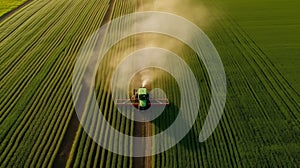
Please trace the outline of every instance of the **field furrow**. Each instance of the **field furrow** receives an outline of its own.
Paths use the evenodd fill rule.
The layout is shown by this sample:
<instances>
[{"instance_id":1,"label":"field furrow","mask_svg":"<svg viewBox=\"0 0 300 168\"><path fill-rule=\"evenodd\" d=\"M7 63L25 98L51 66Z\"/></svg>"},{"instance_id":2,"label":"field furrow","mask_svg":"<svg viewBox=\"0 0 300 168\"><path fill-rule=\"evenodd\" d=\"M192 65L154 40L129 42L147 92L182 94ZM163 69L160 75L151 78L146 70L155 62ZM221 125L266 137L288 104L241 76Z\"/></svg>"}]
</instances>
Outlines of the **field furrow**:
<instances>
[{"instance_id":1,"label":"field furrow","mask_svg":"<svg viewBox=\"0 0 300 168\"><path fill-rule=\"evenodd\" d=\"M269 31L278 31L278 21L269 20L254 13L246 17L237 15L230 4L235 1L208 0L181 2L182 6L174 7L175 1L141 0L123 1L113 0L31 0L0 19L0 167L206 167L297 167L300 163L299 157L300 141L300 96L297 86L273 58L275 43L266 44L270 37L259 38L244 25L263 27L265 21L275 28ZM95 93L101 114L87 113L96 107L88 103L82 110L82 118L78 119L74 106L73 97L77 102L87 90L82 86L72 92L72 84L73 72L79 53L87 53L99 43L95 42L83 48L89 38L102 26L108 23L108 29L111 29L109 21L124 15L151 8L182 13L187 15L191 14L196 24L205 32L216 48L222 60L226 74L227 96L225 109L219 124L212 134L205 142L199 143L199 136L211 105L212 90L208 72L204 64L192 49L178 39L154 32L135 35L121 40L108 51L98 66L95 82L95 92L88 91L90 95ZM129 96L133 96L132 90L141 87L146 80L142 77L148 76L146 89L161 88L165 93L170 103L159 117L149 122L142 123L129 119L118 111L113 94L123 97L122 93L112 93L111 81L117 67L128 54L147 47L157 47L172 51L185 61L193 73L199 85L199 93L193 92L185 98L181 92L178 81L169 73L155 67L142 70L134 75L130 84ZM199 95L201 100L196 121L185 137L173 147L156 155L144 157L129 157L116 154L100 146L86 131L88 129L96 138L110 136L102 142L124 151L128 149L131 154L140 151L132 139L124 141L104 128L104 122L99 122L102 114L110 126L122 133L132 136L151 136L164 131L172 125L178 116L182 100L189 110L193 109L194 99ZM169 61L162 58L161 62L166 66L174 68L180 72L182 86L188 90L191 83L185 64L174 65ZM291 41L275 44L281 47L286 46L286 58L298 52L298 41L292 41L292 33L287 31ZM112 29L117 29L115 34L105 34L103 38L106 39L118 37L123 30L129 29L135 24L128 19L129 24L121 23ZM296 16L287 15L290 11L282 12L288 21L288 26L297 35L295 27L299 27L300 20ZM130 70L143 61L152 62L151 58L129 62L126 68ZM209 11L204 21L209 20L210 24L203 24L195 18L201 18L203 8ZM134 111L132 106L121 107L135 117L139 115ZM192 117L185 114L181 125L185 127ZM89 64L89 60L84 58L80 65L84 70ZM152 139L143 145L153 147L159 145ZM287 0L287 4L296 4L295 0ZM186 4L191 5L190 10L184 11ZM173 137L162 143L171 144ZM75 82L85 78L82 73ZM80 122L89 123L84 129ZM200 15L193 13L196 7ZM221 74L216 74L216 78L222 78ZM265 6L268 1L261 1ZM122 74L117 74L122 80ZM252 19L248 22L245 18ZM283 37L279 33L278 38Z\"/></svg>"}]
</instances>

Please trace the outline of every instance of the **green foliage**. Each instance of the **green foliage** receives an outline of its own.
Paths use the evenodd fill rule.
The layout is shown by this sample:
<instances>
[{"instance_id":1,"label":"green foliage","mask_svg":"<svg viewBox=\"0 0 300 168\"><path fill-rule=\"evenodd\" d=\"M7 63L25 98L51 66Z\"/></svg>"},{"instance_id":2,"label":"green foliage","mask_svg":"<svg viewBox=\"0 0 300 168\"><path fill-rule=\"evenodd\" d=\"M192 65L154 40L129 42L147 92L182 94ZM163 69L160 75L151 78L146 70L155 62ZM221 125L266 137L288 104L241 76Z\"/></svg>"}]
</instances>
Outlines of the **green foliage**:
<instances>
[{"instance_id":1,"label":"green foliage","mask_svg":"<svg viewBox=\"0 0 300 168\"><path fill-rule=\"evenodd\" d=\"M267 59L271 60L274 65L289 82L298 93L300 92L300 80L299 76L300 72L300 59L299 55L300 41L300 20L300 9L299 11L300 1L296 0L289 0L285 1L275 0L256 0L246 1L232 0L220 1L216 1L222 5L223 9L227 10L228 12L235 20L251 37L267 55Z\"/></svg>"},{"instance_id":2,"label":"green foliage","mask_svg":"<svg viewBox=\"0 0 300 168\"><path fill-rule=\"evenodd\" d=\"M25 0L1 0L0 3L0 17L5 14L16 8L21 5L25 2L27 1Z\"/></svg>"},{"instance_id":3,"label":"green foliage","mask_svg":"<svg viewBox=\"0 0 300 168\"><path fill-rule=\"evenodd\" d=\"M167 48L178 54L191 68L199 83L201 99L199 115L193 128L179 144L167 151L152 157L151 164L155 167L282 167L296 167L300 165L299 154L300 131L299 78L299 25L299 0L288 0L283 2L267 0L260 1L216 0L202 0L210 13L211 25L201 27L213 42L221 57L226 71L228 91L225 111L219 125L211 137L203 143L197 141L210 104L210 83L204 66L191 49L186 46ZM90 35L102 25L109 8L112 10L107 19L111 19L135 11L137 4L130 1L114 1L111 5L109 0L93 1L76 0L72 1L50 0L35 1L29 6L0 23L0 167L41 167L52 166L56 156L61 155L58 151L74 111L71 89L72 72L79 50ZM80 125L74 140L69 154L66 167L133 167L134 158L119 156L100 147L88 137ZM134 135L135 123L118 113L112 102L109 88L106 79L113 73L105 68L98 71L99 78L96 82L97 99L105 117L112 126L125 134ZM177 116L181 96L176 82L168 73L159 73L157 80L153 82L153 86L161 87L166 92L171 104L161 116L152 122L152 132L157 133L167 129ZM103 61L107 64L115 61L118 54L136 44L135 38L127 38L108 53ZM25 1L4 1L0 2L0 16L4 9L8 11ZM181 43L168 37L168 43L176 45ZM85 119L95 123L98 119L89 116ZM93 128L90 129L99 134L107 132ZM169 44L162 44L156 47L166 48ZM132 142L123 142L134 149ZM166 37L160 37L164 42Z\"/></svg>"}]
</instances>

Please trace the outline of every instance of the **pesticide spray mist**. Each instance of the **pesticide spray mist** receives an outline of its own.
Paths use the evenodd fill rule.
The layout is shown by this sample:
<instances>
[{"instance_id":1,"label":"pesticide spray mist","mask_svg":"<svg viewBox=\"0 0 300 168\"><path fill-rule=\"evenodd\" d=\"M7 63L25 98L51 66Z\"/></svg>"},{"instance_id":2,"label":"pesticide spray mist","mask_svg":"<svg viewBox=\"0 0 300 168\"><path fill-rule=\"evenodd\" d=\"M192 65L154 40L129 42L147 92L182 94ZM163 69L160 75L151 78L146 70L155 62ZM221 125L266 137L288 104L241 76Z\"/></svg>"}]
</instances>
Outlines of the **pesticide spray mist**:
<instances>
[{"instance_id":1,"label":"pesticide spray mist","mask_svg":"<svg viewBox=\"0 0 300 168\"><path fill-rule=\"evenodd\" d=\"M148 10L160 12L149 12L137 13L117 18L94 33L83 47L75 64L72 86L73 99L78 117L88 135L100 145L109 151L127 156L141 157L154 155L169 149L180 141L191 129L198 115L200 99L199 84L194 72L192 71L199 67L199 60L203 61L211 80L212 100L208 116L199 137L199 141L203 142L215 129L219 121L225 105L226 95L226 77L222 63L217 52L211 42L203 32L188 20L194 21L201 29L201 25L207 25L210 21L208 11L204 5L196 4L185 1L164 0L140 4L138 11L144 11ZM157 94L169 99L170 111L179 111L175 120L169 128L158 134L153 138L149 136L153 135L150 122L146 125L145 137L131 136L121 133L108 122L105 118L112 115L113 106L117 100L123 100L118 105L126 105L131 91L129 84L133 83L134 88L145 86L154 85L157 80L167 94ZM163 111L156 110L140 113L133 113L132 106L120 111L117 105L119 112L133 121L151 121ZM185 45L190 47L197 54L196 59L186 53ZM112 144L119 144L122 142L132 142L133 146L121 143L121 147ZM173 54L178 50L184 50L183 54ZM162 12L171 12L178 15L167 14ZM163 77L167 71L170 77ZM154 70L160 68L165 72ZM161 87L153 86L153 90ZM175 92L180 91L180 96ZM201 73L199 68L197 74ZM141 132L135 130L132 132Z\"/></svg>"},{"instance_id":2,"label":"pesticide spray mist","mask_svg":"<svg viewBox=\"0 0 300 168\"><path fill-rule=\"evenodd\" d=\"M184 44L181 42L175 40L170 37L159 34L153 33L144 33L122 40L112 48L110 50L106 55L105 62L98 71L100 77L102 73L102 77L98 79L109 81L107 79L111 78L113 74L118 77L118 83L113 87L118 87L118 85L122 85L130 79L125 79L123 75L121 74L114 74L118 66L129 54L135 51L143 48L154 47L164 48L164 49L177 53L183 50ZM207 6L204 5L199 2L197 2L190 0L183 1L175 0L156 0L152 1L148 0L139 1L138 6L136 10L138 12L149 11L168 12L185 18L191 21L201 28L207 28L213 21ZM137 87L146 87L151 89L151 84L156 78L161 75L156 73L162 73L162 71L156 71L155 76L152 69L145 69L140 72L137 72L133 78L131 79L135 79L135 84L130 86L128 92L131 93L133 88L134 89ZM149 16L149 17L138 20L138 23L132 23L132 29L138 29L142 27L150 24L157 25L157 18ZM146 60L142 58L134 60L126 67L122 67L121 72L126 74L128 72L135 66L139 65L142 61L152 62L156 62L151 57ZM192 34L188 32L191 30L186 30L183 32L189 39L193 40ZM165 64L168 64L168 60L164 60L163 57L159 61ZM168 21L165 22L168 24Z\"/></svg>"},{"instance_id":3,"label":"pesticide spray mist","mask_svg":"<svg viewBox=\"0 0 300 168\"><path fill-rule=\"evenodd\" d=\"M193 22L200 27L208 27L212 21L210 14L209 16L208 8L199 2L197 2L190 0L183 1L177 0L147 0L143 0L139 5L137 10L138 12L149 11L169 12L185 18ZM145 34L137 37L137 43L135 47L136 48L157 47L166 49L176 53L185 45L175 40L170 39L170 37L154 34ZM151 84L156 78L160 76L159 74L151 75L150 70L146 70L137 74L142 82L142 87L146 87L146 86ZM156 24L156 18L150 17L143 20L136 24L138 29L140 25L141 26L146 25L150 23L152 24ZM160 61L168 64L168 60L161 59ZM190 35L188 30L185 31L186 35L188 36ZM162 71L156 71L156 73L162 73ZM152 61L151 58L146 61ZM194 38L191 35L190 39ZM140 62L134 62L137 64ZM168 24L168 21L165 22Z\"/></svg>"}]
</instances>

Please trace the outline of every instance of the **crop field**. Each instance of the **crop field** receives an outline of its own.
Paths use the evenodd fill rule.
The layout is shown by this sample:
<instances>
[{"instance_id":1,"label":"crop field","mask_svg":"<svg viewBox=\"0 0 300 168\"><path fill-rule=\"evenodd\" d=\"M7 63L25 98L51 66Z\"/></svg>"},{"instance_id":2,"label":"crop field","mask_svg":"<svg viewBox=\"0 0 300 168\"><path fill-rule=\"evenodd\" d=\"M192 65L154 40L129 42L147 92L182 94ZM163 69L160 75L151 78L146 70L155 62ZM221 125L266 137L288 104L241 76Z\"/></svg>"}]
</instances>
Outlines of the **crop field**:
<instances>
[{"instance_id":1,"label":"crop field","mask_svg":"<svg viewBox=\"0 0 300 168\"><path fill-rule=\"evenodd\" d=\"M283 2L267 0L258 1L218 0L190 0L186 2L145 0L120 1L116 0L33 0L0 20L0 167L296 167L300 165L300 40L300 14L298 8L300 1L288 0ZM104 117L113 128L129 136L150 136L164 131L176 120L182 98L179 86L171 74L161 69L149 68L138 72L130 83L130 89L141 87L145 75L150 82L146 87L159 88L164 91L170 103L159 117L152 121L143 123L132 120L119 113L112 96L111 80L117 67L128 54L146 47L160 47L176 53L188 65L198 81L201 99L197 118L192 128L182 140L170 149L155 155L144 157L131 157L116 154L104 148L91 138L80 123L75 111L72 89L73 70L78 56L86 42L94 32L109 21L124 15L145 10L158 10L175 13L191 20L205 32L216 48L222 60L226 75L227 92L225 109L219 124L210 137L204 142L199 142L199 134L204 124L211 102L211 85L208 73L203 63L191 48L177 39L164 35L152 33L139 34L121 40L107 52L97 70L95 82L95 93L98 105ZM97 136L104 135L114 137L98 125L99 116L84 113L84 122L92 123L89 129ZM12 3L1 1L0 17L25 1ZM138 150L133 142L119 140L120 144L103 143L117 146L122 143L128 147L132 153ZM172 65L169 61L160 60L167 66L173 66L182 72L182 77L188 76L182 65ZM128 65L130 69L142 61L136 61ZM84 89L76 91L76 101ZM125 24L117 27L121 30L126 29ZM183 85L188 87L188 79ZM186 106L193 106L190 101ZM86 110L94 107L88 105ZM132 109L125 106L126 111ZM87 65L82 61L82 66Z\"/></svg>"},{"instance_id":2,"label":"crop field","mask_svg":"<svg viewBox=\"0 0 300 168\"><path fill-rule=\"evenodd\" d=\"M277 1L255 1L243 2L234 0L230 0L222 3L239 24L253 39L263 50L268 55L268 59L270 59L280 71L293 86L296 91L300 91L299 82L300 78L296 76L299 74L299 37L298 39L300 26L299 25L300 20L299 19L300 12L298 9L299 2L295 0L290 0L284 3Z\"/></svg>"},{"instance_id":3,"label":"crop field","mask_svg":"<svg viewBox=\"0 0 300 168\"><path fill-rule=\"evenodd\" d=\"M17 8L21 5L25 3L23 2L26 2L26 0L2 0L0 3L0 17Z\"/></svg>"}]
</instances>

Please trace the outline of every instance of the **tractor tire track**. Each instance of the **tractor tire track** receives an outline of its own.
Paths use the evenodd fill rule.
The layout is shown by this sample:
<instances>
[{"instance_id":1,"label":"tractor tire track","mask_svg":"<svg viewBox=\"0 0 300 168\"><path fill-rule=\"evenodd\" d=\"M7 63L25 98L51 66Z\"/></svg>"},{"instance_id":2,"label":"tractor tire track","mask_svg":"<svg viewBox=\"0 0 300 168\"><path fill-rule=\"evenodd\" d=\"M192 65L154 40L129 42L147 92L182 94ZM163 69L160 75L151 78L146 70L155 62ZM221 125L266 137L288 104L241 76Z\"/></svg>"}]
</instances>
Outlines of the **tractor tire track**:
<instances>
[{"instance_id":1,"label":"tractor tire track","mask_svg":"<svg viewBox=\"0 0 300 168\"><path fill-rule=\"evenodd\" d=\"M145 137L152 136L152 123L150 122L135 122L134 127L134 136L139 137ZM136 168L151 168L152 166L151 167L152 156L146 156L144 157L134 157L133 162L133 167ZM150 146L151 148L152 144L152 141L148 142L144 142L145 148L146 149ZM135 145L133 143L133 151L135 150ZM136 150L140 150L138 149L136 149ZM146 155L146 150L145 153Z\"/></svg>"},{"instance_id":2,"label":"tractor tire track","mask_svg":"<svg viewBox=\"0 0 300 168\"><path fill-rule=\"evenodd\" d=\"M148 137L153 135L152 128L152 124L149 120L149 122L139 123L140 122L135 122L134 127L134 134L135 136L144 137ZM143 157L134 157L133 160L133 167L136 168L151 168L152 166L152 156L147 156ZM137 0L137 4L136 9L138 12L142 12L143 10L143 0ZM140 37L136 39L136 45L141 45L142 47L145 42L144 36L142 34ZM150 146L151 148L152 144L153 144L151 140L150 142L145 142L145 149ZM133 143L133 150L135 150L135 147ZM146 154L146 151L145 152Z\"/></svg>"}]
</instances>

